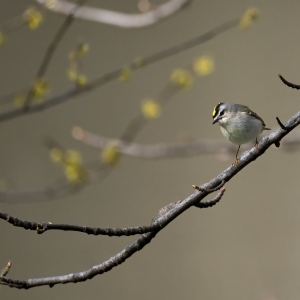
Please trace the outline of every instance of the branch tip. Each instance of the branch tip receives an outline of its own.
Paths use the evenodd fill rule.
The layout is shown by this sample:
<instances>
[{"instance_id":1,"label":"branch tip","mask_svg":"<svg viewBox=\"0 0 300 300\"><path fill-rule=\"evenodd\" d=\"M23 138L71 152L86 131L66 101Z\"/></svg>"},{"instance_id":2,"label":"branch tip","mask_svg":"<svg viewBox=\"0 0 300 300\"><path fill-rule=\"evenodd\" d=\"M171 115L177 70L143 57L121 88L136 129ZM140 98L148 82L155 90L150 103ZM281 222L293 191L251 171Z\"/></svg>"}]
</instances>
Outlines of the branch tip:
<instances>
[{"instance_id":1,"label":"branch tip","mask_svg":"<svg viewBox=\"0 0 300 300\"><path fill-rule=\"evenodd\" d=\"M12 265L11 261L8 261L8 262L5 268L1 270L0 275L1 277L5 277L8 273ZM1 280L0 283L1 285Z\"/></svg>"},{"instance_id":2,"label":"branch tip","mask_svg":"<svg viewBox=\"0 0 300 300\"><path fill-rule=\"evenodd\" d=\"M299 90L300 89L300 85L292 83L287 80L279 73L278 76L284 84L291 88Z\"/></svg>"},{"instance_id":3,"label":"branch tip","mask_svg":"<svg viewBox=\"0 0 300 300\"><path fill-rule=\"evenodd\" d=\"M282 129L286 131L288 130L286 126L282 123L278 117L276 117L277 122L281 128ZM277 146L276 143L275 145Z\"/></svg>"}]
</instances>

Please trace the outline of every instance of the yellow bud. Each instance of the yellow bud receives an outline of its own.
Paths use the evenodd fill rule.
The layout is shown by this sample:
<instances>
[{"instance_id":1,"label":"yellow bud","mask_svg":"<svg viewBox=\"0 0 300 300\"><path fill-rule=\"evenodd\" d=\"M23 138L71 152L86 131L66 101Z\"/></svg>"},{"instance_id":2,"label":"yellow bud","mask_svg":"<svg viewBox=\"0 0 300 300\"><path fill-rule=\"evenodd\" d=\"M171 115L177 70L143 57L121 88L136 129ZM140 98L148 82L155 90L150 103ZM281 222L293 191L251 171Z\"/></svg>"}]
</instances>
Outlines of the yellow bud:
<instances>
[{"instance_id":1,"label":"yellow bud","mask_svg":"<svg viewBox=\"0 0 300 300\"><path fill-rule=\"evenodd\" d=\"M244 14L240 20L240 28L243 29L249 28L255 20L257 20L259 16L259 12L258 9L254 8L249 8Z\"/></svg>"},{"instance_id":2,"label":"yellow bud","mask_svg":"<svg viewBox=\"0 0 300 300\"><path fill-rule=\"evenodd\" d=\"M42 15L35 7L31 7L24 12L23 17L25 21L30 29L34 29L38 28L40 24L43 20L43 16Z\"/></svg>"},{"instance_id":3,"label":"yellow bud","mask_svg":"<svg viewBox=\"0 0 300 300\"><path fill-rule=\"evenodd\" d=\"M89 44L87 43L80 43L77 49L76 53L76 57L77 59L83 57L89 50Z\"/></svg>"},{"instance_id":4,"label":"yellow bud","mask_svg":"<svg viewBox=\"0 0 300 300\"><path fill-rule=\"evenodd\" d=\"M79 74L74 81L75 81L75 82L78 87L82 87L86 86L87 82L88 81L86 76L82 74Z\"/></svg>"},{"instance_id":5,"label":"yellow bud","mask_svg":"<svg viewBox=\"0 0 300 300\"><path fill-rule=\"evenodd\" d=\"M107 144L103 149L101 153L101 160L103 163L111 165L115 165L119 160L120 155L119 150L117 144L113 141L108 143Z\"/></svg>"},{"instance_id":6,"label":"yellow bud","mask_svg":"<svg viewBox=\"0 0 300 300\"><path fill-rule=\"evenodd\" d=\"M66 164L79 165L83 162L82 161L81 154L77 151L71 150L67 150L65 154L65 160Z\"/></svg>"},{"instance_id":7,"label":"yellow bud","mask_svg":"<svg viewBox=\"0 0 300 300\"><path fill-rule=\"evenodd\" d=\"M158 118L161 114L161 108L160 104L156 101L152 99L147 99L142 102L142 112L145 118L151 119L156 118Z\"/></svg>"},{"instance_id":8,"label":"yellow bud","mask_svg":"<svg viewBox=\"0 0 300 300\"><path fill-rule=\"evenodd\" d=\"M193 76L190 71L182 69L177 69L173 71L171 75L171 82L177 86L178 87L184 89L188 89L192 86L193 82L194 81Z\"/></svg>"},{"instance_id":9,"label":"yellow bud","mask_svg":"<svg viewBox=\"0 0 300 300\"><path fill-rule=\"evenodd\" d=\"M82 181L80 168L78 166L74 165L67 165L64 167L64 171L67 178L69 182L76 183L80 183Z\"/></svg>"},{"instance_id":10,"label":"yellow bud","mask_svg":"<svg viewBox=\"0 0 300 300\"><path fill-rule=\"evenodd\" d=\"M77 77L78 77L77 68L73 66L71 66L68 70L67 75L68 73L68 78L72 81L76 81Z\"/></svg>"},{"instance_id":11,"label":"yellow bud","mask_svg":"<svg viewBox=\"0 0 300 300\"><path fill-rule=\"evenodd\" d=\"M42 99L49 91L50 89L49 84L46 80L42 78L38 78L35 82L33 87L32 90L32 96L33 100L38 101Z\"/></svg>"},{"instance_id":12,"label":"yellow bud","mask_svg":"<svg viewBox=\"0 0 300 300\"><path fill-rule=\"evenodd\" d=\"M123 68L120 74L120 80L126 82L130 80L132 76L132 72L131 72L130 68L126 67L124 68Z\"/></svg>"},{"instance_id":13,"label":"yellow bud","mask_svg":"<svg viewBox=\"0 0 300 300\"><path fill-rule=\"evenodd\" d=\"M74 183L81 183L87 180L88 176L88 174L84 167L82 165L82 160L81 155L79 152L72 150L67 150L64 154L63 164L64 168L64 171L65 175L69 182Z\"/></svg>"},{"instance_id":14,"label":"yellow bud","mask_svg":"<svg viewBox=\"0 0 300 300\"><path fill-rule=\"evenodd\" d=\"M211 74L214 70L214 61L212 57L208 56L202 56L195 61L193 66L194 72L198 75L206 76L207 75Z\"/></svg>"}]
</instances>

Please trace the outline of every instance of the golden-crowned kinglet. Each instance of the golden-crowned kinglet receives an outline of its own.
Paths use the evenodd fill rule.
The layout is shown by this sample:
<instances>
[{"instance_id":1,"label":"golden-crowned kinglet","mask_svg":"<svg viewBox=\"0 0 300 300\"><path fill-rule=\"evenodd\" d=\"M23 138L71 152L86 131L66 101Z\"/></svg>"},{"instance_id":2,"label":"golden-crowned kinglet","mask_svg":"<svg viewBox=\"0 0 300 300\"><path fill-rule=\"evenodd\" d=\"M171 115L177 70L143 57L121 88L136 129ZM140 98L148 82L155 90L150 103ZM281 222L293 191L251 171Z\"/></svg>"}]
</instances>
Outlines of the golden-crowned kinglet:
<instances>
[{"instance_id":1,"label":"golden-crowned kinglet","mask_svg":"<svg viewBox=\"0 0 300 300\"><path fill-rule=\"evenodd\" d=\"M257 136L264 130L271 130L265 127L266 126L262 118L259 117L256 113L251 110L246 106L240 104L224 103L219 103L214 109L212 114L213 120L213 124L219 123L222 134L231 142L239 146L237 151L233 165L235 165L239 162L237 157L241 145L249 142L252 140L256 139L255 147L259 147L258 146Z\"/></svg>"}]
</instances>

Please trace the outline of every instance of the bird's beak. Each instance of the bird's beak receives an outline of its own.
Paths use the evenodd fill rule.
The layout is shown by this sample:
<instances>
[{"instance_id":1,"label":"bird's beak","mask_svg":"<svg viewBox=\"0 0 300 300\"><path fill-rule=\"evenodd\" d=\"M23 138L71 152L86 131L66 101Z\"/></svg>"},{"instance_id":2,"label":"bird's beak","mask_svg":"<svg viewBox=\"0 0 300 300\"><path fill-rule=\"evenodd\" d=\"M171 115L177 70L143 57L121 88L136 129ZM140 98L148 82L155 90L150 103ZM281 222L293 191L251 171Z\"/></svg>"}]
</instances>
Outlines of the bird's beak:
<instances>
[{"instance_id":1,"label":"bird's beak","mask_svg":"<svg viewBox=\"0 0 300 300\"><path fill-rule=\"evenodd\" d=\"M212 124L214 124L218 122L219 120L219 118L215 118L217 119L214 119Z\"/></svg>"}]
</instances>

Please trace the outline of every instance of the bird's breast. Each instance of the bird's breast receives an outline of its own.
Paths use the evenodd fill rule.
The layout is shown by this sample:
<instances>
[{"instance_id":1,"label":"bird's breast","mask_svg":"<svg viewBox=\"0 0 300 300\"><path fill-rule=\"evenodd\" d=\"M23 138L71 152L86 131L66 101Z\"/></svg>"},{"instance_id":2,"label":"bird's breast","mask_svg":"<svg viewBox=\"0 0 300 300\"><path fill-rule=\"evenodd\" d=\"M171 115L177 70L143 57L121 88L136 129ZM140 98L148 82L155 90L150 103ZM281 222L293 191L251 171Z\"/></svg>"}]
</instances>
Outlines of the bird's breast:
<instances>
[{"instance_id":1,"label":"bird's breast","mask_svg":"<svg viewBox=\"0 0 300 300\"><path fill-rule=\"evenodd\" d=\"M236 121L227 122L226 126L220 124L220 128L222 133L224 136L226 138L233 143L239 145L247 143L256 138L262 132L263 128L261 121L254 118L252 119L251 119L246 122L234 122Z\"/></svg>"}]
</instances>

